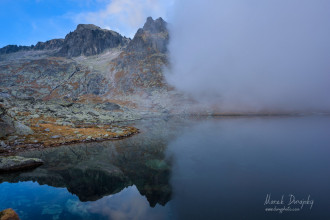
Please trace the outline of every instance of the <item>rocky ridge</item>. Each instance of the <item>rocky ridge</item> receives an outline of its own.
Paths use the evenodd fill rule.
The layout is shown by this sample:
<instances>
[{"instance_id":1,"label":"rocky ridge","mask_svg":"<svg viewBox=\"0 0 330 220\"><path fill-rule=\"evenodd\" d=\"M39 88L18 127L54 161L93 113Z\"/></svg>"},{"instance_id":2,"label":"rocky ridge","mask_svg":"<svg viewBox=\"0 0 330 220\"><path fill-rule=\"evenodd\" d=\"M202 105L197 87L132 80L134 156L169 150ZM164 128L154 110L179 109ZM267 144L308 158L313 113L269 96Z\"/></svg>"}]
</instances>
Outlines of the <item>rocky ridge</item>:
<instances>
[{"instance_id":1,"label":"rocky ridge","mask_svg":"<svg viewBox=\"0 0 330 220\"><path fill-rule=\"evenodd\" d=\"M16 135L15 129L9 133L4 134L1 140L5 146L14 146L8 152L14 152L23 145L31 147L38 146L51 146L79 141L102 140L131 135L138 131L131 128L120 128L113 130L109 126L120 121L128 121L140 119L146 116L155 116L171 113L172 107L179 106L175 102L180 103L181 95L167 85L164 78L163 69L168 65L167 54L167 46L169 39L169 35L166 22L160 18L153 20L150 16L143 27L139 29L132 40L128 39L113 31L102 29L94 25L78 25L76 30L70 33L63 39L56 39L41 43L27 50L0 54L0 103L10 115L12 120L30 128L34 134ZM97 126L105 126L101 128Z\"/></svg>"},{"instance_id":2,"label":"rocky ridge","mask_svg":"<svg viewBox=\"0 0 330 220\"><path fill-rule=\"evenodd\" d=\"M99 27L92 24L79 24L76 29L76 30L66 35L65 39L54 39L44 42L38 42L36 45L26 46L9 45L2 48L0 48L0 55L8 54L23 51L37 51L52 50L52 53L50 55L54 56L67 57L75 57L83 55L88 56L96 55L104 52L105 50L120 47L125 47L128 43L130 39L127 38L114 31L110 30L102 29Z\"/></svg>"},{"instance_id":3,"label":"rocky ridge","mask_svg":"<svg viewBox=\"0 0 330 220\"><path fill-rule=\"evenodd\" d=\"M90 24L79 24L74 32L69 33L65 38L62 46L60 50L57 55L61 56L74 57L80 56L82 55L87 56L96 55L102 53L107 49L115 48L120 47L125 47L129 41L129 39L123 36L116 32L110 30L102 29L94 25Z\"/></svg>"}]
</instances>

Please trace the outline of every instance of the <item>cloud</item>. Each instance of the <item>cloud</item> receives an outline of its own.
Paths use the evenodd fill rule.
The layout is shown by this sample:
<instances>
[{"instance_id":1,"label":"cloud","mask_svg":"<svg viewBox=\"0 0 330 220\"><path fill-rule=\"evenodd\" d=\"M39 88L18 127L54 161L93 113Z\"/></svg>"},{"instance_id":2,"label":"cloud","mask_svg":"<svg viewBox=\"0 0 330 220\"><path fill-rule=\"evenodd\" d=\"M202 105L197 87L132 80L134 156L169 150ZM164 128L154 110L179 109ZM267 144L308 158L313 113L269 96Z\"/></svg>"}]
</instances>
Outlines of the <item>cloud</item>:
<instances>
[{"instance_id":1,"label":"cloud","mask_svg":"<svg viewBox=\"0 0 330 220\"><path fill-rule=\"evenodd\" d=\"M330 109L330 15L329 11L330 1L324 0L315 1L305 0L274 0L264 1L254 0L250 1L240 0L235 1L227 0L212 0L208 1L196 0L178 2L174 5L175 10L170 32L171 39L169 48L170 52L171 70L167 75L168 81L177 88L192 95L197 99L211 102L220 106L222 110L251 111L274 110L285 110Z\"/></svg>"},{"instance_id":2,"label":"cloud","mask_svg":"<svg viewBox=\"0 0 330 220\"><path fill-rule=\"evenodd\" d=\"M114 0L110 1L105 1L104 8L98 11L90 12L85 12L77 14L72 15L72 17L76 23L91 23L99 26L105 28L111 29L120 32L120 33L129 37L133 37L138 28L142 27L147 17L149 16L166 18L168 9L170 8L174 0Z\"/></svg>"}]
</instances>

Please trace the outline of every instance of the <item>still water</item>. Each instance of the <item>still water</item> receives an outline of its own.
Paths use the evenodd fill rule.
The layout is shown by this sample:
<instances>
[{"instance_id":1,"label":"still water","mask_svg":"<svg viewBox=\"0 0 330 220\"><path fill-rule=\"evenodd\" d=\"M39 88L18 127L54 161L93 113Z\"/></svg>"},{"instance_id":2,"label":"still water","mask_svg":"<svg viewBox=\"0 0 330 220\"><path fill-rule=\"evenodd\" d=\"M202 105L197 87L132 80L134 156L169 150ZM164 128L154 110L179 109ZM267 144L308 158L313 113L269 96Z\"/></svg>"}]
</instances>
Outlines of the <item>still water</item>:
<instances>
[{"instance_id":1,"label":"still water","mask_svg":"<svg viewBox=\"0 0 330 220\"><path fill-rule=\"evenodd\" d=\"M326 219L330 219L330 117L274 117L220 118L183 119L179 118L149 119L136 122L132 124L140 129L141 133L123 140L98 143L79 144L31 152L20 153L24 156L43 158L45 165L28 172L0 175L0 209L13 208L22 219L192 219Z\"/></svg>"}]
</instances>

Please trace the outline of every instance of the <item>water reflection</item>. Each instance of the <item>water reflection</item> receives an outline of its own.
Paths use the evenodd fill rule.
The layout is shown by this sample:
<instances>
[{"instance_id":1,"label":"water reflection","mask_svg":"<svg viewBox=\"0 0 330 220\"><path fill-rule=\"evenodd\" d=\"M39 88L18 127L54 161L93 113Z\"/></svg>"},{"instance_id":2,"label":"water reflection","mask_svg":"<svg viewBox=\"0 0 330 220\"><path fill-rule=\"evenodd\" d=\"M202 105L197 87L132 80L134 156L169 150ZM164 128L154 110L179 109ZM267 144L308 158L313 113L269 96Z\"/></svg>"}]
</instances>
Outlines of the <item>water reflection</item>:
<instances>
[{"instance_id":1,"label":"water reflection","mask_svg":"<svg viewBox=\"0 0 330 220\"><path fill-rule=\"evenodd\" d=\"M78 196L81 201L96 201L107 195L112 195L117 193L129 186L136 186L141 195L146 196L152 208L157 204L164 205L170 200L171 194L171 188L169 184L169 180L171 171L171 158L165 158L165 151L169 140L169 136L173 135L173 130L166 128L166 122L162 120L154 121L150 120L147 127L140 128L142 133L129 139L111 142L80 144L23 153L21 155L29 157L38 157L45 161L44 165L30 172L16 173L0 176L0 182L35 181L42 185L45 184L49 186L60 187L65 187L70 192ZM168 132L161 132L165 129ZM158 127L163 127L160 129L155 129Z\"/></svg>"},{"instance_id":2,"label":"water reflection","mask_svg":"<svg viewBox=\"0 0 330 220\"><path fill-rule=\"evenodd\" d=\"M0 209L11 207L18 211L22 219L228 219L330 219L330 214L327 210L330 205L328 197L330 193L330 161L327 157L330 153L330 118L324 117L298 118L247 118L153 119L137 122L136 126L141 129L141 134L119 141L75 145L24 153L25 156L42 158L46 163L33 171L0 176ZM265 212L264 200L270 192L275 198L284 195L293 194L300 198L310 195L316 201L311 211L307 208L295 213L273 213Z\"/></svg>"}]
</instances>

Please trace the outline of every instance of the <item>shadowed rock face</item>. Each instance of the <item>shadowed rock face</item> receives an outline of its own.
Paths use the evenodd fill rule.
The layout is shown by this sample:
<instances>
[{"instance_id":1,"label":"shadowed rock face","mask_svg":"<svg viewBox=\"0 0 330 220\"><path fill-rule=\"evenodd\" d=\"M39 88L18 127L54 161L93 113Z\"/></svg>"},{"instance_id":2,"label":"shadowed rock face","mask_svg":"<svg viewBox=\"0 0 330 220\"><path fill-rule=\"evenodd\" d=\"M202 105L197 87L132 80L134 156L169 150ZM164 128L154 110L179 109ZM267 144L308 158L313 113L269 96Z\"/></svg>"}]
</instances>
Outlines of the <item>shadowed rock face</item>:
<instances>
[{"instance_id":1,"label":"shadowed rock face","mask_svg":"<svg viewBox=\"0 0 330 220\"><path fill-rule=\"evenodd\" d=\"M72 57L81 56L79 55L89 56L99 54L103 52L107 49L126 46L129 40L116 32L108 30L102 29L94 25L90 24L79 24L74 32L69 33L65 38L63 45L61 49L58 54L62 56Z\"/></svg>"},{"instance_id":2,"label":"shadowed rock face","mask_svg":"<svg viewBox=\"0 0 330 220\"><path fill-rule=\"evenodd\" d=\"M55 39L44 42L38 42L35 46L33 45L29 46L25 46L9 45L4 47L0 49L0 54L8 54L17 52L22 51L41 50L53 50L62 48L64 40L65 39Z\"/></svg>"},{"instance_id":3,"label":"shadowed rock face","mask_svg":"<svg viewBox=\"0 0 330 220\"><path fill-rule=\"evenodd\" d=\"M12 45L8 45L2 48L0 48L0 54L7 54L16 52L21 51L27 51L32 49L33 47L34 46L29 47L31 46L24 46Z\"/></svg>"},{"instance_id":4,"label":"shadowed rock face","mask_svg":"<svg viewBox=\"0 0 330 220\"><path fill-rule=\"evenodd\" d=\"M62 48L64 41L64 39L52 39L54 40L50 40L45 42L38 42L33 49L36 50L51 50L58 49Z\"/></svg>"}]
</instances>

